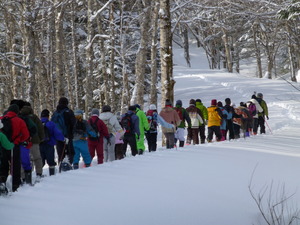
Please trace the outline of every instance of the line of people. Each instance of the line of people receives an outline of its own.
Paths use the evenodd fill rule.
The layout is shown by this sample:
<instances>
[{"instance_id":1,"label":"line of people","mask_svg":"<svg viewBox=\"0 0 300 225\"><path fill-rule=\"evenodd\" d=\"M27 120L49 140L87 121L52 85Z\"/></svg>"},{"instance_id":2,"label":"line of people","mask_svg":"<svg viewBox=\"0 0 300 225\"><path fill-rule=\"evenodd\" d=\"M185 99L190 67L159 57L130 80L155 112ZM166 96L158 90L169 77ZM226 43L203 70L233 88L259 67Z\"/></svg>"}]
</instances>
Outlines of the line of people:
<instances>
[{"instance_id":1,"label":"line of people","mask_svg":"<svg viewBox=\"0 0 300 225\"><path fill-rule=\"evenodd\" d=\"M232 104L229 98L225 98L225 105L215 99L211 100L211 106L206 108L200 99L190 99L188 108L184 108L181 100L177 100L174 108L171 101L167 99L162 110L158 114L156 106L152 104L147 112L142 111L138 104L130 106L125 114L113 114L109 105L103 106L101 112L97 109L91 110L88 120L84 120L84 112L80 110L72 111L68 106L68 99L64 97L60 98L56 109L50 118L50 111L46 109L41 112L40 118L34 114L30 104L22 100L12 100L10 105L1 118L0 129L0 192L5 186L8 176L12 173L12 191L16 191L22 183L32 184L32 170L36 171L36 181L40 180L43 175L43 167L47 163L49 167L49 176L54 175L58 162L59 170L78 169L81 156L83 158L84 166L89 167L93 159L97 154L97 164L122 159L126 156L128 144L131 150L131 155L143 154L146 149L144 139L146 138L149 152L156 151L157 147L157 137L159 124L166 140L166 149L176 148L178 141L181 148L185 145L211 142L214 134L217 141L229 140L239 138L242 129L244 136L255 135L260 126L260 133L265 133L265 116L268 120L268 109L262 94L258 93L245 103L241 102L238 107ZM56 145L57 162L55 158L55 147ZM185 141L185 131L187 127L187 137Z\"/></svg>"}]
</instances>

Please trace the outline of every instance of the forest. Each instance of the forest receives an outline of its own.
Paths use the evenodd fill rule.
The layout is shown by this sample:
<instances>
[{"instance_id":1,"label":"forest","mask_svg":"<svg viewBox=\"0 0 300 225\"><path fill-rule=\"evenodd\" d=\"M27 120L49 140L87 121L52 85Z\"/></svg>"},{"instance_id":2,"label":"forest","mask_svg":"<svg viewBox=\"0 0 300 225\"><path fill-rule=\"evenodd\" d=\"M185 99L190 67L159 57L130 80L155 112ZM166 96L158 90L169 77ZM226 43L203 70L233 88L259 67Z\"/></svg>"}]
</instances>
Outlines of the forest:
<instances>
[{"instance_id":1,"label":"forest","mask_svg":"<svg viewBox=\"0 0 300 225\"><path fill-rule=\"evenodd\" d=\"M172 72L172 46L177 45L183 49L187 67L191 66L189 48L193 45L206 54L210 69L225 69L231 73L239 73L241 60L246 59L253 60L257 66L255 77L273 79L283 78L296 83L296 75L300 68L300 29L299 22L300 0L25 0L0 0L0 113L5 110L12 99L23 99L31 103L37 113L44 109L54 110L60 97L65 95L69 100L71 109L82 109L87 113L93 108L100 108L105 104L111 105L113 112L125 111L128 105L137 103L143 106L145 102L158 105L158 94L163 102L166 98L173 99L175 83Z\"/></svg>"}]
</instances>

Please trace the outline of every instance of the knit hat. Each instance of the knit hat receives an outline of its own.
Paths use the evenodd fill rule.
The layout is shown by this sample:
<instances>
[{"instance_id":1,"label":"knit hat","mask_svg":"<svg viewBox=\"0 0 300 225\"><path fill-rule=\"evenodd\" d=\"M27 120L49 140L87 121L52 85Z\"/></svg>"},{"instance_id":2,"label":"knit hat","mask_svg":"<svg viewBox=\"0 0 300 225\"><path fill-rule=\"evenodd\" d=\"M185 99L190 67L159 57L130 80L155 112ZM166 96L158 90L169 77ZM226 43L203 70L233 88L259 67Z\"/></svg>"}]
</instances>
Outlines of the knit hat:
<instances>
[{"instance_id":1,"label":"knit hat","mask_svg":"<svg viewBox=\"0 0 300 225\"><path fill-rule=\"evenodd\" d=\"M176 103L176 105L178 105L182 106L182 101L181 100L177 100Z\"/></svg>"},{"instance_id":2,"label":"knit hat","mask_svg":"<svg viewBox=\"0 0 300 225\"><path fill-rule=\"evenodd\" d=\"M217 100L216 99L212 99L211 101L211 105L214 106L218 105L217 104Z\"/></svg>"},{"instance_id":3,"label":"knit hat","mask_svg":"<svg viewBox=\"0 0 300 225\"><path fill-rule=\"evenodd\" d=\"M76 116L81 115L83 115L83 110L79 110L81 109L77 110L74 112L75 117Z\"/></svg>"},{"instance_id":4,"label":"knit hat","mask_svg":"<svg viewBox=\"0 0 300 225\"><path fill-rule=\"evenodd\" d=\"M166 99L165 104L167 106L172 106L172 101L170 99Z\"/></svg>"},{"instance_id":5,"label":"knit hat","mask_svg":"<svg viewBox=\"0 0 300 225\"><path fill-rule=\"evenodd\" d=\"M196 105L196 101L193 99L192 98L189 102L190 105Z\"/></svg>"},{"instance_id":6,"label":"knit hat","mask_svg":"<svg viewBox=\"0 0 300 225\"><path fill-rule=\"evenodd\" d=\"M3 128L3 124L1 120L0 121L0 129Z\"/></svg>"},{"instance_id":7,"label":"knit hat","mask_svg":"<svg viewBox=\"0 0 300 225\"><path fill-rule=\"evenodd\" d=\"M228 105L232 104L231 103L231 99L230 98L226 98L225 100L225 104Z\"/></svg>"},{"instance_id":8,"label":"knit hat","mask_svg":"<svg viewBox=\"0 0 300 225\"><path fill-rule=\"evenodd\" d=\"M223 107L223 105L221 101L218 101L217 106L219 107Z\"/></svg>"},{"instance_id":9,"label":"knit hat","mask_svg":"<svg viewBox=\"0 0 300 225\"><path fill-rule=\"evenodd\" d=\"M102 108L102 112L110 112L111 111L111 107L108 105L104 105Z\"/></svg>"},{"instance_id":10,"label":"knit hat","mask_svg":"<svg viewBox=\"0 0 300 225\"><path fill-rule=\"evenodd\" d=\"M99 116L99 110L95 108L93 108L91 112L91 115L95 115Z\"/></svg>"},{"instance_id":11,"label":"knit hat","mask_svg":"<svg viewBox=\"0 0 300 225\"><path fill-rule=\"evenodd\" d=\"M15 104L11 104L13 105L10 105L7 111L11 111L16 113L17 115L19 112L19 106Z\"/></svg>"},{"instance_id":12,"label":"knit hat","mask_svg":"<svg viewBox=\"0 0 300 225\"><path fill-rule=\"evenodd\" d=\"M261 93L257 93L257 98L263 98L263 94Z\"/></svg>"},{"instance_id":13,"label":"knit hat","mask_svg":"<svg viewBox=\"0 0 300 225\"><path fill-rule=\"evenodd\" d=\"M157 109L155 105L153 104L152 103L149 107L150 110L156 110Z\"/></svg>"},{"instance_id":14,"label":"knit hat","mask_svg":"<svg viewBox=\"0 0 300 225\"><path fill-rule=\"evenodd\" d=\"M69 102L67 98L65 97L61 97L59 100L58 104L61 105L67 106Z\"/></svg>"},{"instance_id":15,"label":"knit hat","mask_svg":"<svg viewBox=\"0 0 300 225\"><path fill-rule=\"evenodd\" d=\"M136 111L136 106L134 104L133 106L129 106L128 110L132 111Z\"/></svg>"},{"instance_id":16,"label":"knit hat","mask_svg":"<svg viewBox=\"0 0 300 225\"><path fill-rule=\"evenodd\" d=\"M202 103L201 99L196 99L196 102L198 102Z\"/></svg>"},{"instance_id":17,"label":"knit hat","mask_svg":"<svg viewBox=\"0 0 300 225\"><path fill-rule=\"evenodd\" d=\"M139 104L135 104L136 108L142 109L141 108Z\"/></svg>"},{"instance_id":18,"label":"knit hat","mask_svg":"<svg viewBox=\"0 0 300 225\"><path fill-rule=\"evenodd\" d=\"M49 117L50 115L50 114L49 110L45 109L43 111L42 109L41 116L42 117Z\"/></svg>"}]
</instances>

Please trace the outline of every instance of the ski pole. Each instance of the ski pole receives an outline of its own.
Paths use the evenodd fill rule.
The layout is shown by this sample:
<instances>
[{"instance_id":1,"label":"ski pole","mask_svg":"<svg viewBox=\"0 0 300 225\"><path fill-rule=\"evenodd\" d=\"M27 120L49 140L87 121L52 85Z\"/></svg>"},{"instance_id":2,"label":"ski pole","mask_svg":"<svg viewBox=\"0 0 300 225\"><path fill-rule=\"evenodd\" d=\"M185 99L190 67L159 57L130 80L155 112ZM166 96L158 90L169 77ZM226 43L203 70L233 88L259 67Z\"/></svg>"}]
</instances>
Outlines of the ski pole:
<instances>
[{"instance_id":1,"label":"ski pole","mask_svg":"<svg viewBox=\"0 0 300 225\"><path fill-rule=\"evenodd\" d=\"M271 134L273 134L272 131L269 126L267 122L263 116L265 122L267 126L270 131Z\"/></svg>"},{"instance_id":2,"label":"ski pole","mask_svg":"<svg viewBox=\"0 0 300 225\"><path fill-rule=\"evenodd\" d=\"M61 173L61 165L65 151L66 145L65 141L64 143L63 150L62 149L61 155L58 160L59 160L59 166L58 164L59 169L59 173Z\"/></svg>"}]
</instances>

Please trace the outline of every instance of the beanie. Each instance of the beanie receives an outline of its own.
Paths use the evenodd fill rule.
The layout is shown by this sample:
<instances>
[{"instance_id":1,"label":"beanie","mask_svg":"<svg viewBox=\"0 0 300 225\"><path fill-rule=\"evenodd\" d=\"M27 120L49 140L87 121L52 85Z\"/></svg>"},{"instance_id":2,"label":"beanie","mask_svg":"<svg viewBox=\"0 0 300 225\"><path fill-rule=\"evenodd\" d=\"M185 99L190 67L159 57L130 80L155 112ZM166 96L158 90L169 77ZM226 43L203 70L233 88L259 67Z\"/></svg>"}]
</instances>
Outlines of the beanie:
<instances>
[{"instance_id":1,"label":"beanie","mask_svg":"<svg viewBox=\"0 0 300 225\"><path fill-rule=\"evenodd\" d=\"M93 108L91 112L91 115L95 115L99 116L99 110L95 108Z\"/></svg>"},{"instance_id":2,"label":"beanie","mask_svg":"<svg viewBox=\"0 0 300 225\"><path fill-rule=\"evenodd\" d=\"M172 106L172 101L168 99L166 99L165 104L167 106Z\"/></svg>"},{"instance_id":3,"label":"beanie","mask_svg":"<svg viewBox=\"0 0 300 225\"><path fill-rule=\"evenodd\" d=\"M141 108L139 104L135 104L136 108L142 109Z\"/></svg>"},{"instance_id":4,"label":"beanie","mask_svg":"<svg viewBox=\"0 0 300 225\"><path fill-rule=\"evenodd\" d=\"M214 106L218 105L217 104L217 100L216 99L212 99L211 101L211 105Z\"/></svg>"},{"instance_id":5,"label":"beanie","mask_svg":"<svg viewBox=\"0 0 300 225\"><path fill-rule=\"evenodd\" d=\"M257 96L257 98L263 98L263 94L262 93L258 93Z\"/></svg>"},{"instance_id":6,"label":"beanie","mask_svg":"<svg viewBox=\"0 0 300 225\"><path fill-rule=\"evenodd\" d=\"M67 106L69 102L67 98L65 97L61 97L59 100L58 104L61 105Z\"/></svg>"},{"instance_id":7,"label":"beanie","mask_svg":"<svg viewBox=\"0 0 300 225\"><path fill-rule=\"evenodd\" d=\"M50 114L49 110L45 109L43 111L42 109L41 116L42 117L49 117L50 115Z\"/></svg>"},{"instance_id":8,"label":"beanie","mask_svg":"<svg viewBox=\"0 0 300 225\"><path fill-rule=\"evenodd\" d=\"M192 98L189 102L190 105L196 105L196 101L193 99Z\"/></svg>"},{"instance_id":9,"label":"beanie","mask_svg":"<svg viewBox=\"0 0 300 225\"><path fill-rule=\"evenodd\" d=\"M155 105L153 104L152 103L149 107L150 110L156 110L157 109Z\"/></svg>"},{"instance_id":10,"label":"beanie","mask_svg":"<svg viewBox=\"0 0 300 225\"><path fill-rule=\"evenodd\" d=\"M196 99L196 102L198 102L202 103L201 99Z\"/></svg>"},{"instance_id":11,"label":"beanie","mask_svg":"<svg viewBox=\"0 0 300 225\"><path fill-rule=\"evenodd\" d=\"M83 115L83 111L79 109L80 110L76 110L74 113L75 116L82 115Z\"/></svg>"},{"instance_id":12,"label":"beanie","mask_svg":"<svg viewBox=\"0 0 300 225\"><path fill-rule=\"evenodd\" d=\"M223 105L221 101L218 101L217 106L219 107L223 107Z\"/></svg>"},{"instance_id":13,"label":"beanie","mask_svg":"<svg viewBox=\"0 0 300 225\"><path fill-rule=\"evenodd\" d=\"M182 101L181 100L177 100L176 103L176 105L178 105L182 106Z\"/></svg>"},{"instance_id":14,"label":"beanie","mask_svg":"<svg viewBox=\"0 0 300 225\"><path fill-rule=\"evenodd\" d=\"M13 105L10 105L7 111L11 111L16 113L17 115L19 112L19 106L15 104L11 104Z\"/></svg>"},{"instance_id":15,"label":"beanie","mask_svg":"<svg viewBox=\"0 0 300 225\"><path fill-rule=\"evenodd\" d=\"M102 108L102 112L110 112L111 111L111 107L108 105L104 105Z\"/></svg>"}]
</instances>

